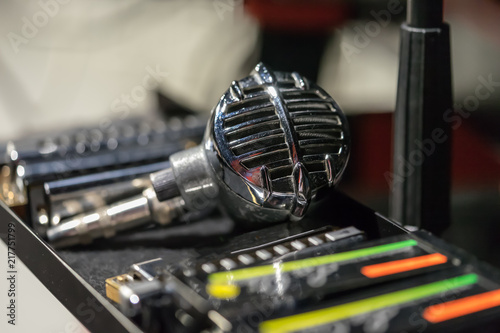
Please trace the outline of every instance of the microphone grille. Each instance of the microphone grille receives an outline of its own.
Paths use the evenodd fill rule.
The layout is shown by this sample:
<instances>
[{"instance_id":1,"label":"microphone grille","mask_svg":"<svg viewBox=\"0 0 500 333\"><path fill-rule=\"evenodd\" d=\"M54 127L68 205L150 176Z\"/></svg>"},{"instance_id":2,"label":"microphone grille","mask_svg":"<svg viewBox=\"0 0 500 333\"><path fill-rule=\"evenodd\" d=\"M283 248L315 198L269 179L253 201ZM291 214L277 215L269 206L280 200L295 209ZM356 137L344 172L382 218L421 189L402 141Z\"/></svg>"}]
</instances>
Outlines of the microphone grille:
<instances>
[{"instance_id":1,"label":"microphone grille","mask_svg":"<svg viewBox=\"0 0 500 333\"><path fill-rule=\"evenodd\" d=\"M249 183L265 190L269 193L296 196L298 201L309 201L310 197L319 187L335 185L342 173L348 158L349 140L346 120L335 101L322 89L297 73L273 72L261 63L254 70L250 76L238 81L234 81L215 109L214 137L220 153L225 160L226 164Z\"/></svg>"}]
</instances>

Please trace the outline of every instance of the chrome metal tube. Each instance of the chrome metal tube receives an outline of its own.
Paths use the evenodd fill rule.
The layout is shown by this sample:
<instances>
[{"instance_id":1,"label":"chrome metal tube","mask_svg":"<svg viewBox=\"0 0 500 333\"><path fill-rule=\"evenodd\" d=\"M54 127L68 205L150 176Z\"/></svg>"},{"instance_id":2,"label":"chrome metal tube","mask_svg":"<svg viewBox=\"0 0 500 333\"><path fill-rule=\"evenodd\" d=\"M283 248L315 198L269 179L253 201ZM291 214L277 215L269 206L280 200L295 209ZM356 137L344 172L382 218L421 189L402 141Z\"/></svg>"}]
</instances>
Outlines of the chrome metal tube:
<instances>
[{"instance_id":1,"label":"chrome metal tube","mask_svg":"<svg viewBox=\"0 0 500 333\"><path fill-rule=\"evenodd\" d=\"M82 214L75 217L68 221L62 221L59 225L49 228L47 232L47 237L50 243L56 247L66 247L81 244L88 244L97 238L109 238L114 236L117 232L130 229L152 222L164 225L171 223L173 219L183 214L184 202L182 198L178 197L161 203L157 200L153 190L149 187L142 194L106 207L101 208L90 214Z\"/></svg>"}]
</instances>

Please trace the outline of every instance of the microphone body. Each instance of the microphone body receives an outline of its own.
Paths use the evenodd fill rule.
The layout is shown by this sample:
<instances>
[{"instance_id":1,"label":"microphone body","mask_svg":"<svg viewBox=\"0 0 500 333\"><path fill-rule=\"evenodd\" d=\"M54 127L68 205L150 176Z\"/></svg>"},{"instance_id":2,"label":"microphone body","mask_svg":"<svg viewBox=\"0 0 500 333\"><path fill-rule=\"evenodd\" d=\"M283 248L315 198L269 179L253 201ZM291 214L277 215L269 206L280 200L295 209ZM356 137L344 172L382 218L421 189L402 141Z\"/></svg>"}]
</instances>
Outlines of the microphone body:
<instances>
[{"instance_id":1,"label":"microphone body","mask_svg":"<svg viewBox=\"0 0 500 333\"><path fill-rule=\"evenodd\" d=\"M170 168L150 174L151 187L144 191L142 196L147 199L142 201L138 198L131 199L149 203L140 205L149 207L149 213L135 215L135 205L125 202L109 207L107 211L119 211L121 215L131 217L116 219L112 230L123 229L123 225L134 226L145 223L148 215L155 217L155 210L168 210L168 222L186 212L207 212L219 206L238 222L257 224L299 220L305 215L311 203L322 196L324 192L338 183L344 171L349 155L349 135L346 119L336 102L322 89L297 73L274 72L260 62L248 77L233 82L214 108L206 129L203 142L199 146L172 154L169 159ZM62 237L63 233L53 230L48 233L49 240L55 242ZM79 216L73 224L79 227L88 216ZM73 240L84 239L89 243L90 238L78 236ZM115 233L93 233L100 237ZM65 228L64 222L56 228ZM87 234L87 228L79 228Z\"/></svg>"}]
</instances>

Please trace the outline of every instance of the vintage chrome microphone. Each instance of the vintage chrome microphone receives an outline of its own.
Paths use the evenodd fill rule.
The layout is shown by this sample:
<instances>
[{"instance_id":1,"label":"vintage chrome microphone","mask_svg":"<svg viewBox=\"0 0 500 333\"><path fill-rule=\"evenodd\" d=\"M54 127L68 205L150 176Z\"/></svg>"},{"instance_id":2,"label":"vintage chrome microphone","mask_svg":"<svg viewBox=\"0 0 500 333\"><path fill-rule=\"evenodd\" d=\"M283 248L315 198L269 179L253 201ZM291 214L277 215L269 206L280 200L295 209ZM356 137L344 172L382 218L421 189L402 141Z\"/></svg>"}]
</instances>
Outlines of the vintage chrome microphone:
<instances>
[{"instance_id":1,"label":"vintage chrome microphone","mask_svg":"<svg viewBox=\"0 0 500 333\"><path fill-rule=\"evenodd\" d=\"M297 73L274 72L260 62L248 77L232 83L213 110L202 144L194 148L173 154L170 158L170 168L151 174L151 186L140 196L103 208L98 212L79 216L48 230L48 238L54 245L65 246L89 242L96 237L111 237L118 231L153 221L167 225L186 212L208 211L219 205L235 220L253 224L271 223L302 218L311 202L318 197L321 191L337 184L345 168L349 153L349 134L345 117L336 103L324 90Z\"/></svg>"}]
</instances>

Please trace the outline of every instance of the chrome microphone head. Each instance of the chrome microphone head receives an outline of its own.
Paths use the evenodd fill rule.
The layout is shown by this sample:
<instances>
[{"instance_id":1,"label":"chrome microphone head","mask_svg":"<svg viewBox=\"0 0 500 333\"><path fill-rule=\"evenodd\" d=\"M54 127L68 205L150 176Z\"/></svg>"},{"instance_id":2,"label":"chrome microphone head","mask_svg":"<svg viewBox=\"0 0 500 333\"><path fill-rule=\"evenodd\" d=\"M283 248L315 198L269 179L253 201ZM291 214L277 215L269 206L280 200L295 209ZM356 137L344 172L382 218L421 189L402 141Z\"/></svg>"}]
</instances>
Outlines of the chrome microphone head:
<instances>
[{"instance_id":1,"label":"chrome microphone head","mask_svg":"<svg viewBox=\"0 0 500 333\"><path fill-rule=\"evenodd\" d=\"M197 217L218 205L234 219L252 224L302 219L313 199L317 198L320 191L334 186L339 181L347 163L349 152L349 137L346 120L335 101L322 89L297 73L273 72L260 63L248 77L232 83L213 110L202 145L170 155L170 168L151 174L151 185L142 194L100 209L94 212L80 215L49 229L46 236L54 246L69 246L77 244L86 244L99 237L112 237L116 232L145 224L152 221L164 226L188 213Z\"/></svg>"},{"instance_id":2,"label":"chrome microphone head","mask_svg":"<svg viewBox=\"0 0 500 333\"><path fill-rule=\"evenodd\" d=\"M349 136L346 119L336 102L323 89L296 73L274 72L260 62L248 77L232 83L213 110L205 135L204 142L198 147L174 154L170 157L171 169L151 175L152 182L160 201L170 198L180 193L188 209L206 209L219 203L233 218L250 222L273 222L301 219L320 190L333 186L339 181L347 163L349 152Z\"/></svg>"}]
</instances>

